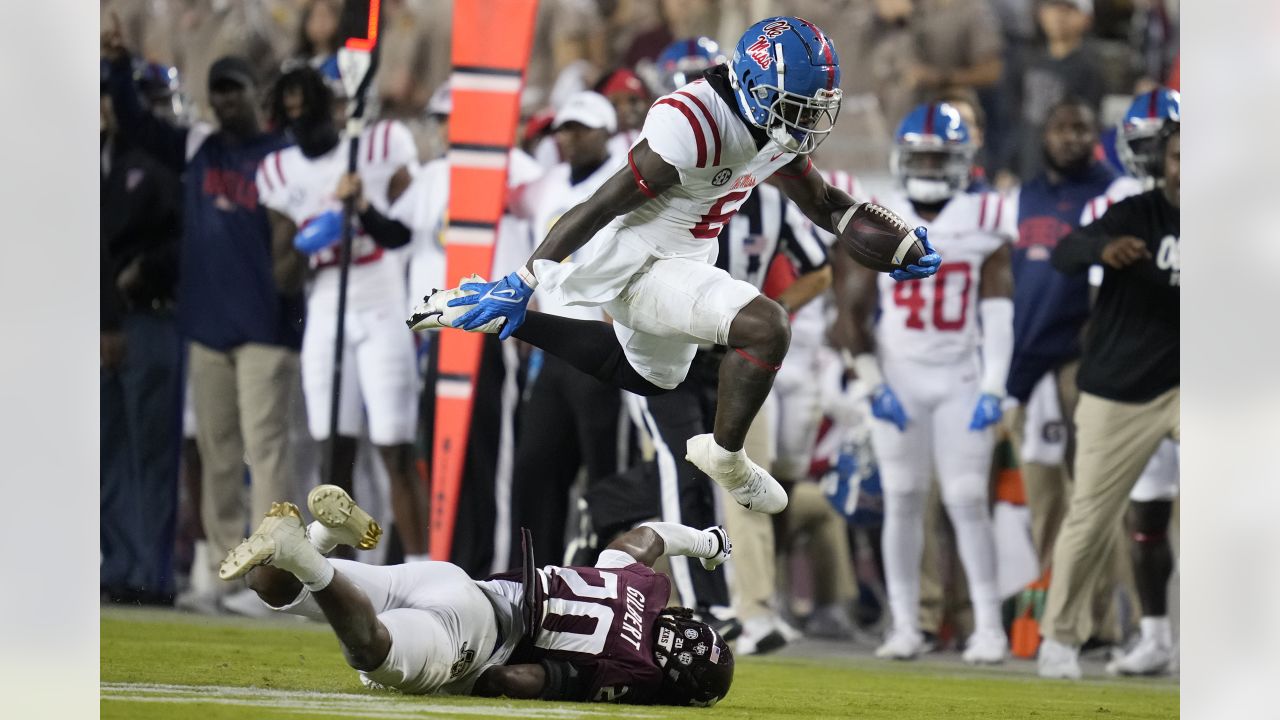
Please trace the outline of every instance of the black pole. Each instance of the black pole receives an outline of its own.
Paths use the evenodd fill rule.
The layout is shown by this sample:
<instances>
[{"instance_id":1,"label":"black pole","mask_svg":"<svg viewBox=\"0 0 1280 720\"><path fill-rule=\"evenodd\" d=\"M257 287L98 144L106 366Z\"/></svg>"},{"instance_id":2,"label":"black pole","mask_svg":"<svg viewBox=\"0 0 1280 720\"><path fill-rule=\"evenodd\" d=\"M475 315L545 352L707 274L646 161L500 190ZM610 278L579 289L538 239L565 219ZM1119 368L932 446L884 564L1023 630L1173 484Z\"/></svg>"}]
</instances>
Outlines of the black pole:
<instances>
[{"instance_id":1,"label":"black pole","mask_svg":"<svg viewBox=\"0 0 1280 720\"><path fill-rule=\"evenodd\" d=\"M337 444L345 339L345 318L353 239L356 219L356 198L352 196L343 202L343 229L340 253L340 268L329 425L329 460L326 470L325 483L333 483L338 459ZM347 130L349 136L347 172L351 174L357 172L359 139L362 133L367 91L378 65L378 45L376 41L370 51L370 63L356 91Z\"/></svg>"}]
</instances>

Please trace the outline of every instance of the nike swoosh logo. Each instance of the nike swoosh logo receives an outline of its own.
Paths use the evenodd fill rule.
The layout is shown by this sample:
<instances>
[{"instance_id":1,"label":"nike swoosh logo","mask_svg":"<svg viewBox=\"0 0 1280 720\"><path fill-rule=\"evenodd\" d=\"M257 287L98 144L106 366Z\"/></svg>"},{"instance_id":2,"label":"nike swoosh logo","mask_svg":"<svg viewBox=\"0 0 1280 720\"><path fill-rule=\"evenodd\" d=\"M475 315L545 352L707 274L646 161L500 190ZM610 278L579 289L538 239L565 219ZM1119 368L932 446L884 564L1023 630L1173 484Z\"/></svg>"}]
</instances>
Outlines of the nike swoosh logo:
<instances>
[{"instance_id":1,"label":"nike swoosh logo","mask_svg":"<svg viewBox=\"0 0 1280 720\"><path fill-rule=\"evenodd\" d=\"M516 290L512 288L507 288L499 290L494 290L491 295L504 298L514 298L517 294Z\"/></svg>"},{"instance_id":2,"label":"nike swoosh logo","mask_svg":"<svg viewBox=\"0 0 1280 720\"><path fill-rule=\"evenodd\" d=\"M777 158L782 156L785 152L781 153L776 154L770 158L770 161L776 160Z\"/></svg>"}]
</instances>

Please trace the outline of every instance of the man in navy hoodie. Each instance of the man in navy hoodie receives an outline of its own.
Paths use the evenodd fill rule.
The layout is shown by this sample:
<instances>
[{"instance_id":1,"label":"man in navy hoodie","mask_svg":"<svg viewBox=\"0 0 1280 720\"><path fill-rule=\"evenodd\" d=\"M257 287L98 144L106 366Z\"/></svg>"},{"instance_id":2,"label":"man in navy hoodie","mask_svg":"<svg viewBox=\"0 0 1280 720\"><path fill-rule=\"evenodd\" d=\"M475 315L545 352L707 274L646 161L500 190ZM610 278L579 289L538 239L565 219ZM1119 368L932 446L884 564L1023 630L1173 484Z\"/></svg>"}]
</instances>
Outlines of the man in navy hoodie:
<instances>
[{"instance_id":1,"label":"man in navy hoodie","mask_svg":"<svg viewBox=\"0 0 1280 720\"><path fill-rule=\"evenodd\" d=\"M288 496L295 466L289 428L301 401L299 358L304 305L301 293L306 261L290 246L273 247L266 209L259 204L254 175L264 156L289 144L282 135L265 131L259 118L256 87L250 66L242 57L222 57L211 66L208 79L209 99L218 127L201 124L188 128L174 126L143 109L132 83L131 60L118 28L108 28L102 36L102 54L109 71L107 82L121 136L182 176L184 230L180 249L177 313L180 332L188 342L189 368L197 427L197 441L203 462L201 513L213 565L240 541L248 518L266 513L272 500ZM246 456L252 478L251 507L246 508L240 500Z\"/></svg>"}]
</instances>

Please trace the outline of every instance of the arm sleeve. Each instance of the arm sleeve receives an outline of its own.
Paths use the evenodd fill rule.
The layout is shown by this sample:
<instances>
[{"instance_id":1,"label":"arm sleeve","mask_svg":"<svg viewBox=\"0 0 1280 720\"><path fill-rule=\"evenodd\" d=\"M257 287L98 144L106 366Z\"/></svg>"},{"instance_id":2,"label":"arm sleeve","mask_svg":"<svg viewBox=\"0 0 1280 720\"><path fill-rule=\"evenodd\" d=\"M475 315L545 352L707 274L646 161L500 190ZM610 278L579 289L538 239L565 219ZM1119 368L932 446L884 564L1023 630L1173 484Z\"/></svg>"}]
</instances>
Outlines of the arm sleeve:
<instances>
[{"instance_id":1,"label":"arm sleeve","mask_svg":"<svg viewBox=\"0 0 1280 720\"><path fill-rule=\"evenodd\" d=\"M412 232L407 226L382 214L371 203L364 212L359 214L359 219L363 228L373 239L378 245L388 248L397 248L407 245L412 238Z\"/></svg>"},{"instance_id":2,"label":"arm sleeve","mask_svg":"<svg viewBox=\"0 0 1280 720\"><path fill-rule=\"evenodd\" d=\"M1013 301L1008 297L990 297L982 299L979 303L979 311L982 324L982 336L981 340L983 368L981 387L982 392L1000 397L1005 395L1007 380L1013 352Z\"/></svg>"},{"instance_id":3,"label":"arm sleeve","mask_svg":"<svg viewBox=\"0 0 1280 720\"><path fill-rule=\"evenodd\" d=\"M546 674L546 681L539 699L563 701L585 701L589 699L588 695L592 688L592 675L568 661L544 658L539 662Z\"/></svg>"},{"instance_id":4,"label":"arm sleeve","mask_svg":"<svg viewBox=\"0 0 1280 720\"><path fill-rule=\"evenodd\" d=\"M188 157L187 146L188 130L167 123L157 118L143 107L133 82L131 59L126 58L111 65L108 80L108 87L114 112L121 134L132 144L145 150L162 163L176 172L181 172L185 167Z\"/></svg>"},{"instance_id":5,"label":"arm sleeve","mask_svg":"<svg viewBox=\"0 0 1280 720\"><path fill-rule=\"evenodd\" d=\"M829 259L826 245L818 238L814 230L815 226L805 217L796 204L784 199L784 218L781 224L779 244L783 251L795 264L797 275L804 275L821 269L829 264Z\"/></svg>"},{"instance_id":6,"label":"arm sleeve","mask_svg":"<svg viewBox=\"0 0 1280 720\"><path fill-rule=\"evenodd\" d=\"M1054 268L1065 274L1074 274L1085 271L1091 266L1101 262L1101 252L1108 242L1119 235L1133 233L1125 230L1132 213L1133 201L1127 200L1110 207L1099 220L1086 227L1077 229L1059 241L1052 254L1051 260Z\"/></svg>"}]
</instances>

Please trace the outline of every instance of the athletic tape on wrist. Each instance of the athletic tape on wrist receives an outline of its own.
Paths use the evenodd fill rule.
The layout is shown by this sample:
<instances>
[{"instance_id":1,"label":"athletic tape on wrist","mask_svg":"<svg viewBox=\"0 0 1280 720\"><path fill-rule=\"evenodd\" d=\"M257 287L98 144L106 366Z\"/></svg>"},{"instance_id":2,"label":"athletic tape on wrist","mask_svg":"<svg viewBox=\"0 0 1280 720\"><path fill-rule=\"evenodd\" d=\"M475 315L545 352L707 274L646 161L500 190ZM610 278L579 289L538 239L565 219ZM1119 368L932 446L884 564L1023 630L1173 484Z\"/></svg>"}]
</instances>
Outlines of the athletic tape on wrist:
<instances>
[{"instance_id":1,"label":"athletic tape on wrist","mask_svg":"<svg viewBox=\"0 0 1280 720\"><path fill-rule=\"evenodd\" d=\"M515 271L517 275L531 290L536 289L538 282L536 277L533 272L529 270L527 266L522 266Z\"/></svg>"}]
</instances>

